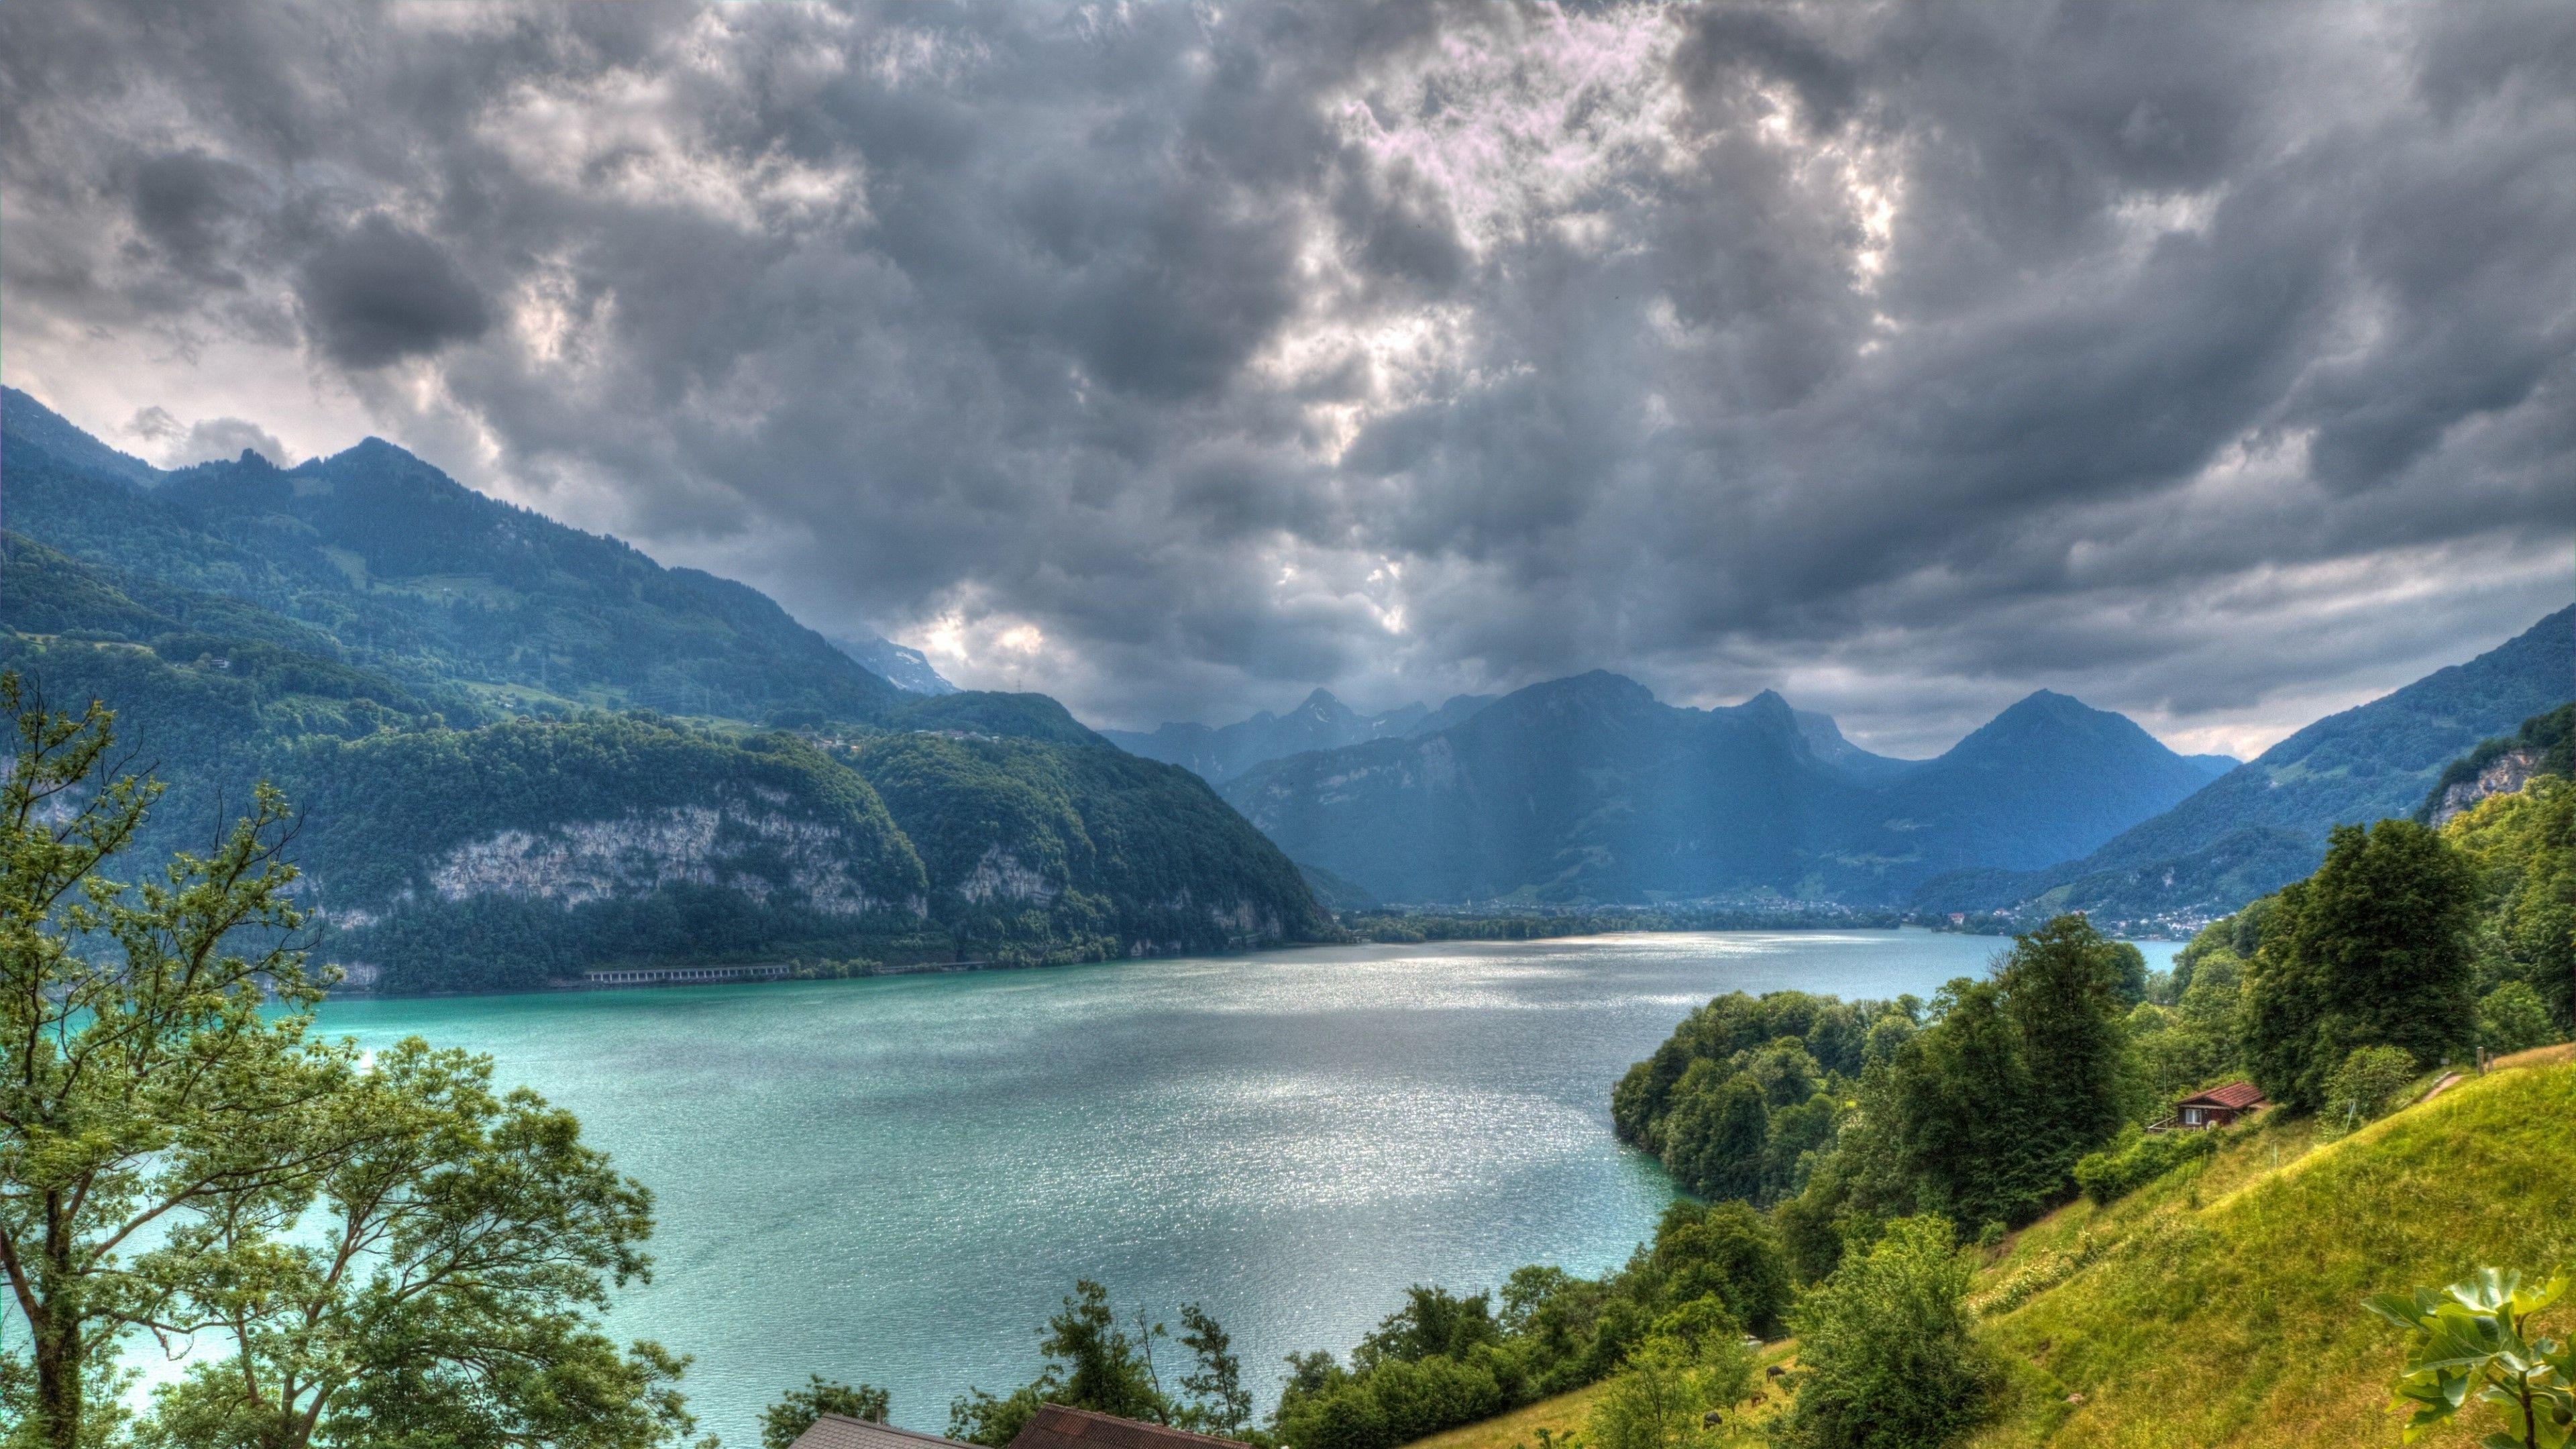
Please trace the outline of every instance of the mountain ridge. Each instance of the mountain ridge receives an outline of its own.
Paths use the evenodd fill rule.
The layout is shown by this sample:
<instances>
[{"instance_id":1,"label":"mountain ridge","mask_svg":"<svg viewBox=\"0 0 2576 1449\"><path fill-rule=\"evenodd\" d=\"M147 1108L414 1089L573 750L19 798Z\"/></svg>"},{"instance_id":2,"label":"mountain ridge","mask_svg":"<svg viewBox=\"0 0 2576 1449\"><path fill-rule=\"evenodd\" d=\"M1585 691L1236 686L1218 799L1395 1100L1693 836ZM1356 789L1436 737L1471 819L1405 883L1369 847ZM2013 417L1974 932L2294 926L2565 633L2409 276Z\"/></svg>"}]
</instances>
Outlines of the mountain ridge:
<instances>
[{"instance_id":1,"label":"mountain ridge","mask_svg":"<svg viewBox=\"0 0 2576 1449\"><path fill-rule=\"evenodd\" d=\"M2444 768L2486 738L2506 734L2576 694L2576 607L2571 605L2472 659L2440 669L2379 698L2319 719L2156 816L2141 821L2089 852L2033 870L1975 869L1927 881L1914 896L1914 907L1931 912L2087 910L2107 920L2137 922L2221 914L2315 869L2330 825L2412 815Z\"/></svg>"},{"instance_id":2,"label":"mountain ridge","mask_svg":"<svg viewBox=\"0 0 2576 1449\"><path fill-rule=\"evenodd\" d=\"M123 741L169 783L137 850L204 848L203 832L253 780L276 780L305 815L291 851L328 960L376 990L520 989L561 984L599 966L791 959L832 968L965 958L1026 963L1277 944L1334 933L1296 867L1186 770L1125 756L1044 695L901 693L748 586L694 569L665 569L626 545L484 497L380 439L282 471L253 454L151 478L79 465L9 428L35 412L12 401L0 415L12 502L0 607L0 665L23 672L57 703L109 700Z\"/></svg>"},{"instance_id":3,"label":"mountain ridge","mask_svg":"<svg viewBox=\"0 0 2576 1449\"><path fill-rule=\"evenodd\" d=\"M1601 669L1517 690L1435 736L1374 741L1265 762L1222 784L1221 793L1296 859L1386 899L1448 903L1487 899L1619 903L1722 897L1824 899L1869 905L1897 899L1917 881L1973 859L2044 863L2071 842L2095 843L2199 788L2206 774L2129 721L2041 690L1932 761L1896 761L1851 747L1825 717L1797 711L1774 690L1714 710L1665 705L1639 682Z\"/></svg>"}]
</instances>

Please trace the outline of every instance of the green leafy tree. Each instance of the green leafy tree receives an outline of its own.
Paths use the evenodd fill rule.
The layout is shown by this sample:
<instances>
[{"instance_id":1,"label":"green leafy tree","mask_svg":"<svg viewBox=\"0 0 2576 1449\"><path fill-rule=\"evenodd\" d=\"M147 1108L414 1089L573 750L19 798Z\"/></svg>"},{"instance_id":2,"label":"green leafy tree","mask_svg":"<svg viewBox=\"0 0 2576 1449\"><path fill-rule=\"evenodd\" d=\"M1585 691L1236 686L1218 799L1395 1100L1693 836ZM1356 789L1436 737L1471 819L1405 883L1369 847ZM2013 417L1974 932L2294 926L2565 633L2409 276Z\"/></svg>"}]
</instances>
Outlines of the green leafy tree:
<instances>
[{"instance_id":1,"label":"green leafy tree","mask_svg":"<svg viewBox=\"0 0 2576 1449\"><path fill-rule=\"evenodd\" d=\"M2051 1175L2062 1179L2078 1158L2112 1138L2127 1118L2129 1047L2123 1020L2133 999L2127 994L2132 977L2143 987L2143 959L2135 948L2104 939L2080 914L2056 917L2018 939L1996 976L2005 1009L2021 1039L2023 1059L2035 1090L2024 1115L2038 1152L2046 1157Z\"/></svg>"},{"instance_id":2,"label":"green leafy tree","mask_svg":"<svg viewBox=\"0 0 2576 1449\"><path fill-rule=\"evenodd\" d=\"M2445 827L2442 834L2476 862L2488 908L2485 943L2496 958L2499 978L2520 980L2535 990L2559 1032L2576 1032L2576 782L2545 776L2533 779L2523 790L2489 797Z\"/></svg>"},{"instance_id":3,"label":"green leafy tree","mask_svg":"<svg viewBox=\"0 0 2576 1449\"><path fill-rule=\"evenodd\" d=\"M1755 1357L1736 1334L1722 1331L1700 1334L1695 1339L1658 1331L1629 1352L1624 1370L1610 1380L1588 1416L1587 1427L1593 1449L1689 1449L1714 1443L1719 1436L1705 1416L1730 1409L1747 1395L1755 1373Z\"/></svg>"},{"instance_id":4,"label":"green leafy tree","mask_svg":"<svg viewBox=\"0 0 2576 1449\"><path fill-rule=\"evenodd\" d=\"M2369 828L2336 827L2323 865L2309 878L2285 888L2265 930L2248 988L2247 1055L2257 1081L2274 1101L2313 1111L2325 1102L2328 1078L2355 1048L2386 1044L2404 1049L2423 1067L2468 1051L2476 1032L2470 941L2478 882L2468 859L2429 829L2410 821L2384 820Z\"/></svg>"},{"instance_id":5,"label":"green leafy tree","mask_svg":"<svg viewBox=\"0 0 2576 1449\"><path fill-rule=\"evenodd\" d=\"M2576 1439L2576 1347L2533 1333L2533 1319L2563 1297L2569 1282L2564 1276L2527 1288L2518 1272L2486 1268L2444 1289L2417 1288L2410 1294L2383 1294L2367 1300L2366 1307L2412 1335L2405 1366L2396 1383L2391 1409L2410 1415L2402 1436L2409 1443L2457 1418L2473 1397L2500 1410L2508 1428L2483 1440L2488 1449L2563 1449Z\"/></svg>"},{"instance_id":6,"label":"green leafy tree","mask_svg":"<svg viewBox=\"0 0 2576 1449\"><path fill-rule=\"evenodd\" d=\"M1788 1261L1770 1222L1740 1201L1704 1205L1684 1200L1668 1206L1658 1229L1650 1262L1664 1277L1662 1297L1667 1303L1686 1304L1705 1298L1715 1298L1742 1328L1766 1339L1779 1336L1792 1295Z\"/></svg>"},{"instance_id":7,"label":"green leafy tree","mask_svg":"<svg viewBox=\"0 0 2576 1449\"><path fill-rule=\"evenodd\" d=\"M1252 1421L1252 1394L1243 1386L1240 1360L1232 1348L1230 1335L1200 1305L1190 1304L1179 1311L1183 1327L1179 1341L1194 1354L1197 1367L1179 1381L1187 1399L1175 1417L1181 1427L1225 1437L1241 1437Z\"/></svg>"},{"instance_id":8,"label":"green leafy tree","mask_svg":"<svg viewBox=\"0 0 2576 1449\"><path fill-rule=\"evenodd\" d=\"M1938 1001L1939 1022L1909 1041L1892 1068L1886 1106L1897 1121L1904 1175L1921 1206L1942 1210L1963 1222L2024 1221L2037 1215L2062 1187L2057 1144L2038 1107L2041 1090L1999 984L1961 980L1949 984Z\"/></svg>"},{"instance_id":9,"label":"green leafy tree","mask_svg":"<svg viewBox=\"0 0 2576 1449\"><path fill-rule=\"evenodd\" d=\"M790 1449L796 1439L826 1413L881 1424L890 1412L890 1395L883 1389L864 1384L854 1386L810 1375L807 1385L789 1390L763 1412L762 1449Z\"/></svg>"},{"instance_id":10,"label":"green leafy tree","mask_svg":"<svg viewBox=\"0 0 2576 1449\"><path fill-rule=\"evenodd\" d=\"M79 718L47 713L12 676L0 676L0 705L15 717L18 744L0 792L0 1276L27 1326L28 1358L0 1373L17 1444L72 1449L105 1443L122 1409L105 1395L120 1339L140 1329L206 1356L158 1394L139 1438L170 1447L545 1444L572 1449L644 1449L683 1437L691 1426L674 1385L683 1363L646 1343L621 1353L592 1327L608 1285L642 1273L649 1200L578 1139L578 1123L528 1093L492 1093L487 1061L408 1042L363 1065L351 1046L311 1040L308 1015L321 990L292 944L302 919L287 898L295 873L277 857L290 829L284 801L268 788L208 855L176 855L151 882L127 886L106 874L138 832L157 789L114 770L112 717L95 703Z\"/></svg>"},{"instance_id":11,"label":"green leafy tree","mask_svg":"<svg viewBox=\"0 0 2576 1449\"><path fill-rule=\"evenodd\" d=\"M1145 1321L1140 1311L1132 1332L1118 1320L1105 1286L1085 1278L1048 1321L1039 1338L1043 1364L1039 1377L1005 1397L974 1388L952 1402L949 1437L992 1446L1007 1445L1040 1407L1050 1403L1148 1422L1172 1424L1176 1405L1162 1390L1151 1354L1153 1340L1169 1337L1165 1326Z\"/></svg>"},{"instance_id":12,"label":"green leafy tree","mask_svg":"<svg viewBox=\"0 0 2576 1449\"><path fill-rule=\"evenodd\" d=\"M1995 1374L1970 1334L1971 1315L1963 1301L1973 1268L1954 1248L1952 1228L1943 1218L1921 1217L1895 1221L1868 1252L1851 1254L1829 1280L1805 1297L1793 1318L1802 1366L1795 1402L1777 1429L1781 1442L1803 1449L1934 1449L1953 1440L1985 1417Z\"/></svg>"},{"instance_id":13,"label":"green leafy tree","mask_svg":"<svg viewBox=\"0 0 2576 1449\"><path fill-rule=\"evenodd\" d=\"M2420 1075L2413 1057L2400 1047L2377 1046L2354 1049L2329 1079L2325 1091L2324 1110L2347 1126L2374 1120L2395 1106L2397 1097Z\"/></svg>"},{"instance_id":14,"label":"green leafy tree","mask_svg":"<svg viewBox=\"0 0 2576 1449\"><path fill-rule=\"evenodd\" d=\"M2479 1002L2480 1045L2492 1054L2508 1054L2554 1042L2559 1036L2545 1003L2527 982L2509 979L2496 987Z\"/></svg>"},{"instance_id":15,"label":"green leafy tree","mask_svg":"<svg viewBox=\"0 0 2576 1449\"><path fill-rule=\"evenodd\" d=\"M303 921L285 894L295 872L277 858L289 824L283 800L268 790L207 856L178 855L154 881L127 886L102 874L139 831L159 788L115 770L112 715L94 702L80 717L52 714L12 674L0 675L0 707L15 723L15 752L0 788L0 1275L27 1330L26 1403L8 1405L25 1443L77 1449L102 1429L100 1388L121 1336L137 1328L185 1331L179 1287L137 1247L181 1218L247 1192L296 1192L329 1168L337 1149L328 1106L352 1076L347 1054L308 1042L309 1007L321 994L283 938Z\"/></svg>"},{"instance_id":16,"label":"green leafy tree","mask_svg":"<svg viewBox=\"0 0 2576 1449\"><path fill-rule=\"evenodd\" d=\"M577 1119L527 1089L495 1092L490 1059L409 1038L384 1051L328 1107L339 1150L327 1173L307 1184L222 1193L154 1256L200 1320L199 1336L231 1341L231 1356L202 1362L157 1395L145 1442L171 1448L234 1440L273 1449L450 1441L639 1449L684 1439L693 1426L675 1384L684 1363L645 1343L623 1352L595 1326L612 1288L650 1277L642 1246L652 1230L650 1194L582 1140Z\"/></svg>"}]
</instances>

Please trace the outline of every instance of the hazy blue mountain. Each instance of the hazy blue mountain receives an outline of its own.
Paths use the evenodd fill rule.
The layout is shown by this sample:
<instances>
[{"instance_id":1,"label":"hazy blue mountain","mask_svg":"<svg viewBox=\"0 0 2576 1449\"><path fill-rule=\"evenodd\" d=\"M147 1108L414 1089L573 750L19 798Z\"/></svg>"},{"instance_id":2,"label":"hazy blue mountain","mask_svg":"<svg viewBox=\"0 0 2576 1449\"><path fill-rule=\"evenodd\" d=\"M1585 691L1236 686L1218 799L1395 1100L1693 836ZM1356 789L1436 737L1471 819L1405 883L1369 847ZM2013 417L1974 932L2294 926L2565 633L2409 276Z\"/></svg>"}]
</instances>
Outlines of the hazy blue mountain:
<instances>
[{"instance_id":1,"label":"hazy blue mountain","mask_svg":"<svg viewBox=\"0 0 2576 1449\"><path fill-rule=\"evenodd\" d=\"M2223 912L2311 872L2322 859L2327 830L2337 824L2413 814L2446 766L2489 736L2501 735L2576 695L2576 607L2548 616L2522 635L2464 664L2446 667L2383 698L2319 720L2163 812L2093 849L2037 871L1976 871L1931 881L1917 894L1916 905L1931 911L2082 908L2115 922Z\"/></svg>"},{"instance_id":2,"label":"hazy blue mountain","mask_svg":"<svg viewBox=\"0 0 2576 1449\"><path fill-rule=\"evenodd\" d=\"M306 814L292 852L324 924L323 955L386 990L527 987L610 963L740 960L1083 959L1306 940L1331 929L1294 865L1189 772L1118 752L1044 695L898 692L747 586L690 569L663 569L630 548L485 499L381 442L283 472L253 457L169 473L146 488L126 473L65 460L99 454L57 436L62 455L12 430L5 437L12 533L0 537L0 665L22 671L59 708L109 700L123 741L169 784L140 848L197 847L255 779L277 780ZM6 421L52 418L11 398Z\"/></svg>"},{"instance_id":3,"label":"hazy blue mountain","mask_svg":"<svg viewBox=\"0 0 2576 1449\"><path fill-rule=\"evenodd\" d=\"M1262 763L1222 787L1224 795L1295 858L1389 900L1428 902L1516 897L1564 903L1777 896L1873 903L1899 899L1924 878L1974 861L2049 861L2074 841L2086 848L2186 796L2206 777L2128 721L2055 694L2032 695L1934 761L1895 761L1856 750L1820 716L1803 716L1771 691L1735 707L1706 710L1665 706L1634 680L1600 672L1517 691L1435 736L1376 741Z\"/></svg>"},{"instance_id":4,"label":"hazy blue mountain","mask_svg":"<svg viewBox=\"0 0 2576 1449\"><path fill-rule=\"evenodd\" d=\"M1285 716L1263 710L1246 720L1218 728L1194 723L1165 723L1152 732L1104 730L1101 735L1132 754L1181 765L1218 785L1259 764L1303 752L1336 748L1375 739L1422 737L1461 724L1493 701L1493 696L1459 694L1435 709L1417 702L1371 716L1361 715L1320 687Z\"/></svg>"},{"instance_id":5,"label":"hazy blue mountain","mask_svg":"<svg viewBox=\"0 0 2576 1449\"><path fill-rule=\"evenodd\" d=\"M2213 780L2239 767L2244 762L2232 756L2223 754L2200 754L2182 757L2201 770L2209 778Z\"/></svg>"},{"instance_id":6,"label":"hazy blue mountain","mask_svg":"<svg viewBox=\"0 0 2576 1449\"><path fill-rule=\"evenodd\" d=\"M910 694L938 695L958 692L955 685L938 674L921 651L895 643L880 636L870 634L858 639L834 637L829 642L859 665Z\"/></svg>"}]
</instances>

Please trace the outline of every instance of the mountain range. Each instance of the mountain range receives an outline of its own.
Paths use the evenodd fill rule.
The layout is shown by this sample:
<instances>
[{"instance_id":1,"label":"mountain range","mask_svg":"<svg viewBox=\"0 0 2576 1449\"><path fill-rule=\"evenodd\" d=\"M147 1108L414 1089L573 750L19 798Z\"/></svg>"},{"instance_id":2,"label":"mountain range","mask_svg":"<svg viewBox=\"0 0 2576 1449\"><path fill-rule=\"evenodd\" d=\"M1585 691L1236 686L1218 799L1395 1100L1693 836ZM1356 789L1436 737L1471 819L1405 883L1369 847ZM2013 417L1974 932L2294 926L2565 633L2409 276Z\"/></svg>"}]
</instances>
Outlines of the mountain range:
<instances>
[{"instance_id":1,"label":"mountain range","mask_svg":"<svg viewBox=\"0 0 2576 1449\"><path fill-rule=\"evenodd\" d=\"M2446 667L2379 699L2318 720L2178 804L2087 851L2038 870L2015 870L1999 860L1925 882L1913 904L1928 911L2000 911L2017 918L2078 908L2106 922L2142 924L2220 914L2316 869L2332 825L2414 815L2453 760L2576 696L2576 606L2550 615L2517 637L2463 664Z\"/></svg>"},{"instance_id":2,"label":"mountain range","mask_svg":"<svg viewBox=\"0 0 2576 1449\"><path fill-rule=\"evenodd\" d=\"M1677 899L1786 897L1874 904L1901 901L1925 879L1975 863L2031 869L2083 852L2187 797L2211 779L2214 762L2177 755L2127 719L2045 691L2017 703L1935 760L1905 761L1876 755L1849 744L1827 717L1794 710L1774 692L1718 710L1667 706L1634 680L1600 671L1518 690L1446 729L1273 759L1244 770L1221 786L1224 796L1298 861L1392 901L1656 902Z\"/></svg>"},{"instance_id":3,"label":"mountain range","mask_svg":"<svg viewBox=\"0 0 2576 1449\"><path fill-rule=\"evenodd\" d=\"M1371 716L1362 716L1327 691L1318 687L1297 707L1283 716L1264 710L1243 721L1219 727L1193 723L1165 723L1152 732L1101 730L1103 737L1136 755L1181 765L1215 784L1229 780L1258 764L1309 751L1331 749L1381 738L1408 738L1432 734L1463 722L1496 699L1489 695L1457 695L1436 709L1418 702Z\"/></svg>"},{"instance_id":4,"label":"mountain range","mask_svg":"<svg viewBox=\"0 0 2576 1449\"><path fill-rule=\"evenodd\" d=\"M907 692L739 582L658 564L632 548L480 495L380 439L282 470L254 454L166 473L106 447L21 392L0 394L8 533L0 536L0 663L28 675L58 708L101 697L118 710L120 736L169 783L142 848L196 847L254 779L276 779L305 812L292 851L328 957L386 990L544 985L605 965L797 956L828 960L1071 959L1309 940L1332 930L1294 866L1190 773L1120 752L1043 695Z\"/></svg>"}]
</instances>

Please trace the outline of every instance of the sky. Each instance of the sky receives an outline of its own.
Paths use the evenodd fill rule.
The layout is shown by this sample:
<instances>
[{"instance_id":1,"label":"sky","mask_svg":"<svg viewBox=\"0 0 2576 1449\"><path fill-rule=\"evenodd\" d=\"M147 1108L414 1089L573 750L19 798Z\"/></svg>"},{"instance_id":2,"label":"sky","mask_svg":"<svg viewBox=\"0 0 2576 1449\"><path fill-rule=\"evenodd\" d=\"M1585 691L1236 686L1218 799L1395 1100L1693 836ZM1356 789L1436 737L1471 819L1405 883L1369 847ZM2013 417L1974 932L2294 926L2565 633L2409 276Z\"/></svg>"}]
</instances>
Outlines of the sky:
<instances>
[{"instance_id":1,"label":"sky","mask_svg":"<svg viewBox=\"0 0 2576 1449\"><path fill-rule=\"evenodd\" d=\"M0 7L0 374L114 444L168 466L253 448L286 463L382 435L478 488L762 588L823 632L883 631L965 686L1046 690L1095 723L1222 722L1326 686L1364 709L1613 668L1678 703L1723 704L1772 686L1880 750L1928 754L2033 688L2126 712L2178 748L2250 754L2302 724L2495 645L2576 593L2576 6L2116 4L935 3L51 0Z\"/></svg>"}]
</instances>

